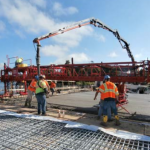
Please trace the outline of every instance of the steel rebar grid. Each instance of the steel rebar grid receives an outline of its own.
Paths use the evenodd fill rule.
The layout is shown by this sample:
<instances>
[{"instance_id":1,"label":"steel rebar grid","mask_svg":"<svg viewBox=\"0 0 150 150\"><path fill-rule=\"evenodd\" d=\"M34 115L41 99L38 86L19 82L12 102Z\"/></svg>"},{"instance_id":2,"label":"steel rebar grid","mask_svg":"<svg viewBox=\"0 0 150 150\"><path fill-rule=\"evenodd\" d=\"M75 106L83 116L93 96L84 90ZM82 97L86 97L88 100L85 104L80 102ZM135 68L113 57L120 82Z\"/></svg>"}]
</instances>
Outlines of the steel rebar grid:
<instances>
[{"instance_id":1,"label":"steel rebar grid","mask_svg":"<svg viewBox=\"0 0 150 150\"><path fill-rule=\"evenodd\" d=\"M12 116L1 114L0 115L0 150L30 150L28 149L35 150L35 149L42 150L74 150L149 150L150 148L150 142L147 142L135 140L129 140L121 138L116 137L105 133L101 131L94 132L89 130L73 128L66 128L64 123L55 122L47 120L39 120L33 119L19 118Z\"/></svg>"}]
</instances>

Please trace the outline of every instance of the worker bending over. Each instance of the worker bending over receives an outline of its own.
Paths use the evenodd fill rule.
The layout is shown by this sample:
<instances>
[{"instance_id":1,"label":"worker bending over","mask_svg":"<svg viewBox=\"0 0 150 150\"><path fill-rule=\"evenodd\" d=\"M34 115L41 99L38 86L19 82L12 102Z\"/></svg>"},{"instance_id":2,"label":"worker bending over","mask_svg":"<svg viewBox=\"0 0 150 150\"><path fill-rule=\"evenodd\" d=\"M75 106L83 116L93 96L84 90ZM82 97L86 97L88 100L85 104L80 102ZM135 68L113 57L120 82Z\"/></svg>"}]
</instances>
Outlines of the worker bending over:
<instances>
[{"instance_id":1,"label":"worker bending over","mask_svg":"<svg viewBox=\"0 0 150 150\"><path fill-rule=\"evenodd\" d=\"M37 76L35 76L34 80L33 78L29 86L28 87L28 92L27 90L28 94L25 102L25 107L27 107L28 103L30 108L31 106L31 100L32 102L33 93L35 93L36 89L36 84L39 79L39 78L38 74Z\"/></svg>"},{"instance_id":2,"label":"worker bending over","mask_svg":"<svg viewBox=\"0 0 150 150\"><path fill-rule=\"evenodd\" d=\"M116 100L118 101L118 97L119 93L117 88L115 84L111 82L110 81L110 77L109 75L105 75L104 79L105 83L102 84L99 88L100 92L104 94L103 110L103 123L102 121L101 125L106 126L107 126L108 117L107 116L107 109L111 109L113 112L115 116L115 125L120 125L119 119L117 111L115 99Z\"/></svg>"},{"instance_id":3,"label":"worker bending over","mask_svg":"<svg viewBox=\"0 0 150 150\"><path fill-rule=\"evenodd\" d=\"M52 96L55 91L55 87L56 87L55 81L51 81L50 84L50 89L52 93Z\"/></svg>"},{"instance_id":4,"label":"worker bending over","mask_svg":"<svg viewBox=\"0 0 150 150\"><path fill-rule=\"evenodd\" d=\"M41 114L41 109L42 111L42 115L46 115L46 95L48 92L47 87L45 82L44 77L43 75L40 75L39 80L36 84L36 95L38 106L38 115Z\"/></svg>"}]
</instances>

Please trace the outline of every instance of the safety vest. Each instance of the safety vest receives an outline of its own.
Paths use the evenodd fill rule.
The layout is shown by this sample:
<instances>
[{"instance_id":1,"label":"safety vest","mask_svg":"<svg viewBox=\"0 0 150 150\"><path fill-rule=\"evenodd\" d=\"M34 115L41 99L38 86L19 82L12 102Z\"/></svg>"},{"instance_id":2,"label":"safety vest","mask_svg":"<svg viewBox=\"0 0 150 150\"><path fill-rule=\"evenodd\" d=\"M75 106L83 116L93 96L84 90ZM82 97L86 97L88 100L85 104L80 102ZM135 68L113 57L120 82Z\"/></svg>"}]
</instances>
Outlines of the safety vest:
<instances>
[{"instance_id":1,"label":"safety vest","mask_svg":"<svg viewBox=\"0 0 150 150\"><path fill-rule=\"evenodd\" d=\"M36 87L36 83L35 79L33 79L28 87L28 91L29 90L35 93Z\"/></svg>"},{"instance_id":2,"label":"safety vest","mask_svg":"<svg viewBox=\"0 0 150 150\"><path fill-rule=\"evenodd\" d=\"M56 86L57 85L53 82L51 82L50 88L55 88Z\"/></svg>"},{"instance_id":3,"label":"safety vest","mask_svg":"<svg viewBox=\"0 0 150 150\"><path fill-rule=\"evenodd\" d=\"M48 91L50 87L47 81L45 79L44 81L48 89Z\"/></svg>"},{"instance_id":4,"label":"safety vest","mask_svg":"<svg viewBox=\"0 0 150 150\"><path fill-rule=\"evenodd\" d=\"M115 84L109 81L105 82L107 83L102 84L99 88L100 92L102 92L104 97L104 99L109 98L116 98L116 95L120 95L119 94L118 90Z\"/></svg>"},{"instance_id":5,"label":"safety vest","mask_svg":"<svg viewBox=\"0 0 150 150\"><path fill-rule=\"evenodd\" d=\"M104 100L105 96L104 98L105 94L103 93L101 93L101 98L99 99Z\"/></svg>"},{"instance_id":6,"label":"safety vest","mask_svg":"<svg viewBox=\"0 0 150 150\"><path fill-rule=\"evenodd\" d=\"M100 93L100 99L103 100L104 100L104 96L105 94L99 91ZM100 89L100 86L99 87Z\"/></svg>"},{"instance_id":7,"label":"safety vest","mask_svg":"<svg viewBox=\"0 0 150 150\"><path fill-rule=\"evenodd\" d=\"M17 63L21 63L23 60L20 58L19 57L16 61Z\"/></svg>"},{"instance_id":8,"label":"safety vest","mask_svg":"<svg viewBox=\"0 0 150 150\"><path fill-rule=\"evenodd\" d=\"M42 93L44 93L44 89L47 88L47 87L44 81L40 80L36 83L36 89L35 93L37 94ZM39 86L40 86L40 87L39 88Z\"/></svg>"}]
</instances>

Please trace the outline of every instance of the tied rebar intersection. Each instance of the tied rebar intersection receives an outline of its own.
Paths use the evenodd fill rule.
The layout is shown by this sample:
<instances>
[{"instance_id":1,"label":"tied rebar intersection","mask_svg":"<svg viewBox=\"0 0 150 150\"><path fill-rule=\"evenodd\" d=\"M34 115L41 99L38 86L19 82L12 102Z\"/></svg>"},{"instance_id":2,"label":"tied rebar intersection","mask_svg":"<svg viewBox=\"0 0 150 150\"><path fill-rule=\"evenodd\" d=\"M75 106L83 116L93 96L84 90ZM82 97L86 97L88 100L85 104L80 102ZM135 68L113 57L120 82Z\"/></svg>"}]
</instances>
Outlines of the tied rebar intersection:
<instances>
[{"instance_id":1,"label":"tied rebar intersection","mask_svg":"<svg viewBox=\"0 0 150 150\"><path fill-rule=\"evenodd\" d=\"M129 140L110 135L99 130L96 132L84 129L72 128L67 128L65 127L65 123L56 122L48 120L40 120L24 118L20 118L8 115L2 114L0 114L0 150L149 150L150 148L150 142L134 140Z\"/></svg>"}]
</instances>

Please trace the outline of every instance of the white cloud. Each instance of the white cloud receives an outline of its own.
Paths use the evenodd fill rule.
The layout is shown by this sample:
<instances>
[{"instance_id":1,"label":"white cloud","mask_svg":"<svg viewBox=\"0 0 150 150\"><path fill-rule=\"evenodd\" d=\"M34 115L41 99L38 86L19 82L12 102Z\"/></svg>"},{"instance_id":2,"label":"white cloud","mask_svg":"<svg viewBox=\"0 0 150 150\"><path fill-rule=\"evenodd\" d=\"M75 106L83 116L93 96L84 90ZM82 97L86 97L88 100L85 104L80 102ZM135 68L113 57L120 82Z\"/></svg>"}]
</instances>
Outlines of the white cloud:
<instances>
[{"instance_id":1,"label":"white cloud","mask_svg":"<svg viewBox=\"0 0 150 150\"><path fill-rule=\"evenodd\" d=\"M36 5L34 5L26 1L20 1L16 0L12 1L7 0L3 1L0 1L0 16L1 16L5 17L8 21L9 23L17 25L26 31L30 32L37 33L44 31L47 31L51 29L53 30L56 25L59 26L53 21L55 20L49 17L48 16L48 15L41 11L37 9Z\"/></svg>"},{"instance_id":2,"label":"white cloud","mask_svg":"<svg viewBox=\"0 0 150 150\"><path fill-rule=\"evenodd\" d=\"M77 63L89 62L90 60L90 58L84 53L75 53L68 55L67 52L69 51L67 47L66 46L54 45L48 45L50 46L45 46L41 48L41 52L46 56L54 56L56 57L56 61L52 63L55 64L64 64L66 60L71 60L71 58L74 58L74 62Z\"/></svg>"},{"instance_id":3,"label":"white cloud","mask_svg":"<svg viewBox=\"0 0 150 150\"><path fill-rule=\"evenodd\" d=\"M2 16L6 18L10 24L12 24L16 26L17 30L18 30L17 25L21 31L22 28L25 32L33 33L50 32L54 31L61 28L71 24L71 22L65 22L55 21L55 19L50 16L43 11L42 11L39 9L37 9L36 5L32 5L35 3L30 3L27 1L22 1L14 0L12 1L7 0L3 1L0 1L0 16ZM82 36L89 35L93 31L91 27L89 25L87 28L83 27L80 29L76 29L76 31L72 31L72 33L68 34L66 33L58 38L57 36L55 37L54 38L55 41L61 43L65 43L68 45L76 46L81 41L82 37ZM18 33L20 31L16 32Z\"/></svg>"},{"instance_id":4,"label":"white cloud","mask_svg":"<svg viewBox=\"0 0 150 150\"><path fill-rule=\"evenodd\" d=\"M25 38L25 35L19 30L15 30L15 32L17 35L23 39Z\"/></svg>"},{"instance_id":5,"label":"white cloud","mask_svg":"<svg viewBox=\"0 0 150 150\"><path fill-rule=\"evenodd\" d=\"M90 58L84 53L75 53L68 56L71 58L73 58L75 63L81 63L90 61Z\"/></svg>"},{"instance_id":6,"label":"white cloud","mask_svg":"<svg viewBox=\"0 0 150 150\"><path fill-rule=\"evenodd\" d=\"M115 57L119 56L115 53L117 52L113 52L108 55L110 57Z\"/></svg>"},{"instance_id":7,"label":"white cloud","mask_svg":"<svg viewBox=\"0 0 150 150\"><path fill-rule=\"evenodd\" d=\"M5 25L1 20L0 22L0 31L4 31L5 29Z\"/></svg>"},{"instance_id":8,"label":"white cloud","mask_svg":"<svg viewBox=\"0 0 150 150\"><path fill-rule=\"evenodd\" d=\"M44 0L30 0L30 3L37 5L38 7L45 8L46 6L46 1Z\"/></svg>"},{"instance_id":9,"label":"white cloud","mask_svg":"<svg viewBox=\"0 0 150 150\"><path fill-rule=\"evenodd\" d=\"M44 10L38 8L41 4L43 8L45 6L44 2L47 2L42 0L42 2L38 1L26 1L12 0L14 1L6 0L4 1L0 0L0 17L2 17L6 19L11 24L14 29L15 33L19 35L22 38L26 37L22 34L27 32L31 34L32 33L36 34L36 35L44 32L47 33L52 32L67 26L69 25L70 26L72 22L62 22L57 19L53 18L48 14L46 14ZM54 44L53 45L49 45L42 48L41 51L44 55L50 56L54 56L58 58L58 60L62 62L60 57L67 59L69 50L71 48L78 46L84 36L90 36L93 34L93 30L91 26L85 26L80 28L79 28L65 33L60 35L54 36L52 39ZM76 13L78 10L74 7L63 8L60 3L55 3L57 4L57 8L56 10L60 13L63 9L64 13L71 14ZM80 56L74 55L74 57L77 57L75 61L80 62L80 60L81 56L83 60L88 60L86 54L85 56L82 52Z\"/></svg>"},{"instance_id":10,"label":"white cloud","mask_svg":"<svg viewBox=\"0 0 150 150\"><path fill-rule=\"evenodd\" d=\"M138 54L137 55L136 53L135 58L139 58L143 55L140 53Z\"/></svg>"},{"instance_id":11,"label":"white cloud","mask_svg":"<svg viewBox=\"0 0 150 150\"><path fill-rule=\"evenodd\" d=\"M78 45L81 40L82 40L83 36L90 36L92 34L93 30L90 26L85 26L87 27L82 27L78 29L72 30L68 32L64 33L60 35L55 36L54 39L57 43L60 43L65 44L69 47L73 47Z\"/></svg>"},{"instance_id":12,"label":"white cloud","mask_svg":"<svg viewBox=\"0 0 150 150\"><path fill-rule=\"evenodd\" d=\"M59 16L64 15L70 15L78 12L78 9L74 7L63 8L61 4L57 2L55 2L53 6L53 10L55 15Z\"/></svg>"},{"instance_id":13,"label":"white cloud","mask_svg":"<svg viewBox=\"0 0 150 150\"><path fill-rule=\"evenodd\" d=\"M69 49L65 46L55 45L47 45L49 46L45 46L41 48L41 52L46 56L50 56L63 57L68 50Z\"/></svg>"},{"instance_id":14,"label":"white cloud","mask_svg":"<svg viewBox=\"0 0 150 150\"><path fill-rule=\"evenodd\" d=\"M101 42L105 42L106 40L106 39L101 33L100 35L96 33L94 33L94 37L99 41Z\"/></svg>"},{"instance_id":15,"label":"white cloud","mask_svg":"<svg viewBox=\"0 0 150 150\"><path fill-rule=\"evenodd\" d=\"M71 58L73 58L75 64L80 63L89 62L90 61L90 57L89 59L88 56L86 54L82 53L75 53L73 54L67 55L63 55L63 56L58 58L53 64L63 64L67 61L65 60L70 60L71 63Z\"/></svg>"}]
</instances>

